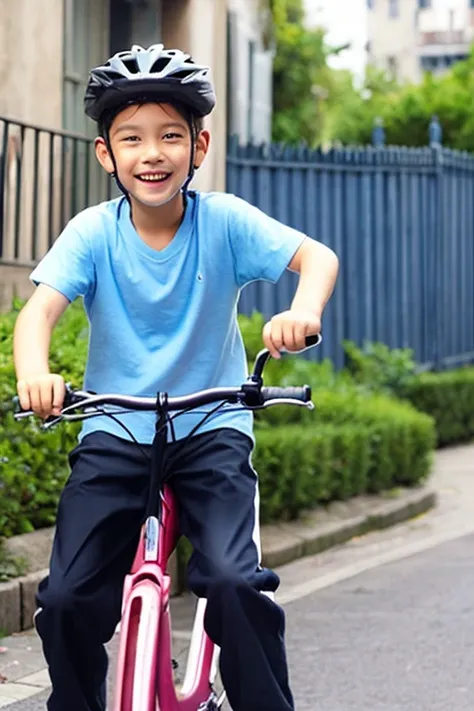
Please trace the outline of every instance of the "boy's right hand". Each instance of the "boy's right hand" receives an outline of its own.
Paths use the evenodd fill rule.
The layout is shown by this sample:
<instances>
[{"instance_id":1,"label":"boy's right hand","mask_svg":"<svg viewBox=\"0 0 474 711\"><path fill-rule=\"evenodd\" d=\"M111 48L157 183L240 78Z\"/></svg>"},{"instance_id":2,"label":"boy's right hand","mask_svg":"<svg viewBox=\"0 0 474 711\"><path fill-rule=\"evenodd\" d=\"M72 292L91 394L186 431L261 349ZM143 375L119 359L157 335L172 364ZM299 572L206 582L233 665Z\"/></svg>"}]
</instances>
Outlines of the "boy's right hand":
<instances>
[{"instance_id":1,"label":"boy's right hand","mask_svg":"<svg viewBox=\"0 0 474 711\"><path fill-rule=\"evenodd\" d=\"M44 374L31 376L17 381L17 389L20 405L23 410L32 410L39 416L44 419L52 415L57 416L62 408L66 392L64 379L59 375L46 373Z\"/></svg>"}]
</instances>

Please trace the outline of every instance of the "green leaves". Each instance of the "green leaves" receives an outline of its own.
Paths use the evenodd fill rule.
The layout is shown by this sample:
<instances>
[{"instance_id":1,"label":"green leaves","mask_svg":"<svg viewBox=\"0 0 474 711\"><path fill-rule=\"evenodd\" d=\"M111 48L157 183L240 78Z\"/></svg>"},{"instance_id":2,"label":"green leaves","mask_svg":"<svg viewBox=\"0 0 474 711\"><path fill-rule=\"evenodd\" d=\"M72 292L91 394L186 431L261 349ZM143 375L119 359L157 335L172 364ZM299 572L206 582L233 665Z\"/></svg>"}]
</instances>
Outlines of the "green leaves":
<instances>
[{"instance_id":1,"label":"green leaves","mask_svg":"<svg viewBox=\"0 0 474 711\"><path fill-rule=\"evenodd\" d=\"M474 150L474 49L466 60L458 63L440 77L426 73L419 84L399 83L382 71L369 66L364 85L360 91L347 91L339 112L335 112L332 126L331 139L340 141L345 144L368 144L371 140L371 133L376 116L383 119L387 145L426 146L428 142L428 126L433 115L437 115L443 130L443 145L461 150Z\"/></svg>"}]
</instances>

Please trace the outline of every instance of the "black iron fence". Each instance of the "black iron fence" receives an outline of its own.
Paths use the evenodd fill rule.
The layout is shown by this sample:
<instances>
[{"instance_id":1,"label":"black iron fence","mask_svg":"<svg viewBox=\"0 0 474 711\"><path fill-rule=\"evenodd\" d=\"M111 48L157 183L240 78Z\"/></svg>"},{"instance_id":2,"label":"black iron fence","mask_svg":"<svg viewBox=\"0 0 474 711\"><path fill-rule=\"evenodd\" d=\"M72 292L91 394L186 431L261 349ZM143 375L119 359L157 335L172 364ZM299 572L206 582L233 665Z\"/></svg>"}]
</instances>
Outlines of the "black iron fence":
<instances>
[{"instance_id":1,"label":"black iron fence","mask_svg":"<svg viewBox=\"0 0 474 711\"><path fill-rule=\"evenodd\" d=\"M64 131L47 129L0 117L0 264L32 265L44 255L67 222L76 213L89 205L108 199L111 193L111 182L95 159L92 141L84 136Z\"/></svg>"}]
</instances>

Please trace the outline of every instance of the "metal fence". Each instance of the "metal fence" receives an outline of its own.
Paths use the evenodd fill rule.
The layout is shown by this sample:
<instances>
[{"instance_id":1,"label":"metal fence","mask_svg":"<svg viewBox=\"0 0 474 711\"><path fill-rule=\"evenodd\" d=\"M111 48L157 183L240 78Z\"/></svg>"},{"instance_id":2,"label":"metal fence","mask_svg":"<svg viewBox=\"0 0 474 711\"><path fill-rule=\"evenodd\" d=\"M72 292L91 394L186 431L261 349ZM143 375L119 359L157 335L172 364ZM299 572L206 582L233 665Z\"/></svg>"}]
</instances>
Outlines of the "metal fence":
<instances>
[{"instance_id":1,"label":"metal fence","mask_svg":"<svg viewBox=\"0 0 474 711\"><path fill-rule=\"evenodd\" d=\"M51 130L0 117L0 264L33 265L47 250L70 218L79 211L93 202L97 202L110 196L110 182L95 159L90 139L78 134L56 130Z\"/></svg>"},{"instance_id":2,"label":"metal fence","mask_svg":"<svg viewBox=\"0 0 474 711\"><path fill-rule=\"evenodd\" d=\"M227 190L248 200L276 218L330 245L341 259L341 275L324 320L324 342L319 354L343 365L342 339L381 341L392 347L413 347L418 362L427 368L451 367L474 361L474 156L441 147L439 125L434 121L430 127L431 147L415 149L383 147L383 127L374 127L374 147L322 151L280 146L240 146L234 139L229 142L227 169ZM41 128L0 117L0 264L33 265L47 250L71 216L88 205L111 197L112 184L93 156L91 141L84 136ZM296 286L296 276L287 272L276 286L261 282L248 286L241 295L240 310L246 314L258 309L268 317L289 306Z\"/></svg>"},{"instance_id":3,"label":"metal fence","mask_svg":"<svg viewBox=\"0 0 474 711\"><path fill-rule=\"evenodd\" d=\"M339 282L324 319L324 340L320 355L331 358L338 366L343 364L342 339L351 339L362 345L364 340L384 342L391 347L412 347L418 362L425 368L454 367L474 360L474 156L446 149L434 140L430 147L414 149L384 146L323 151L279 146L240 146L233 139L228 149L227 190L242 197L279 220L298 229L332 247L340 258L341 272ZM287 273L276 286L266 283L253 283L243 291L240 308L245 314L259 309L267 317L289 306L296 283L294 275Z\"/></svg>"}]
</instances>

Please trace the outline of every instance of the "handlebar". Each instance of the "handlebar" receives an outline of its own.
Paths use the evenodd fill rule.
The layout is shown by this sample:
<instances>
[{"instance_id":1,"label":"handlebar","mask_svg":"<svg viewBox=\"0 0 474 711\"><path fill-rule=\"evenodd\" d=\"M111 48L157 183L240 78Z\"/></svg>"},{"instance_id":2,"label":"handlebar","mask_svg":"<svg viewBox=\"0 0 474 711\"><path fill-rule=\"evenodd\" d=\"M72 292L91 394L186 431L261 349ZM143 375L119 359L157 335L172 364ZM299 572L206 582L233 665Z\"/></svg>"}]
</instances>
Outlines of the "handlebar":
<instances>
[{"instance_id":1,"label":"handlebar","mask_svg":"<svg viewBox=\"0 0 474 711\"><path fill-rule=\"evenodd\" d=\"M162 400L168 411L184 411L215 403L224 402L230 404L239 404L249 409L262 409L272 405L283 404L303 406L309 409L314 408L311 398L311 388L307 385L300 387L264 387L261 376L265 365L270 356L269 350L264 349L257 356L253 373L241 387L216 388L204 390L186 396L169 397L164 393L160 393L155 397L141 397L116 394L97 394L80 390L72 390L68 385L61 415L47 418L43 426L49 428L62 420L73 421L85 419L97 413L96 408L106 405L119 407L127 410L148 411L157 411ZM35 414L32 410L19 410L14 416L17 421ZM321 336L306 338L306 348L318 345L321 341ZM92 412L86 413L89 408L93 408ZM78 408L84 411L77 414Z\"/></svg>"}]
</instances>

